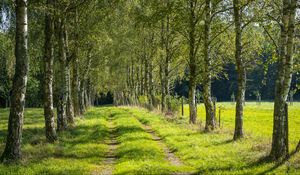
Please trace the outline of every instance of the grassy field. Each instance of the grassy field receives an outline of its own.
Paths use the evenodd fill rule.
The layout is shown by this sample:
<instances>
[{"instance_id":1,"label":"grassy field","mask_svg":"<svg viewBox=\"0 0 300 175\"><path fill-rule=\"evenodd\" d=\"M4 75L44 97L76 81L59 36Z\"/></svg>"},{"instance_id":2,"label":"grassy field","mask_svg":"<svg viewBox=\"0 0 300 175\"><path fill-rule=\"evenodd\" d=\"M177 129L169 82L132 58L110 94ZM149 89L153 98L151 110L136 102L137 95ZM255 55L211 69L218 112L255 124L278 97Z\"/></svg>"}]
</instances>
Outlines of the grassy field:
<instances>
[{"instance_id":1,"label":"grassy field","mask_svg":"<svg viewBox=\"0 0 300 175\"><path fill-rule=\"evenodd\" d=\"M234 125L235 105L228 103L220 103L216 106L222 106L221 119L221 129L209 134L203 132L204 127L205 113L203 104L198 106L199 123L198 126L192 126L187 123L188 119L188 105L185 106L185 116L177 119L163 119L160 115L147 112L143 112L139 109L135 109L135 114L143 122L153 127L156 131L175 152L187 165L195 169L195 171L201 174L286 174L284 173L296 174L300 174L300 153L293 156L290 161L282 165L265 162L264 159L269 153L271 144L272 124L272 119L273 103L262 103L260 106L255 103L246 103L244 123L246 138L237 142L232 141ZM290 149L293 150L300 139L300 103L294 103L294 105L289 107L290 137Z\"/></svg>"},{"instance_id":2,"label":"grassy field","mask_svg":"<svg viewBox=\"0 0 300 175\"><path fill-rule=\"evenodd\" d=\"M7 166L0 164L0 174L105 174L107 167L107 155L110 146L107 141L111 134L110 127L113 126L117 142L112 170L112 174L178 174L183 173L206 174L300 174L300 157L299 153L293 156L290 161L281 165L263 161L264 157L269 153L272 129L272 103L264 103L260 105L247 102L245 112L245 128L246 138L233 143L232 138L234 123L234 106L230 103L220 103L223 107L221 121L222 127L213 133L204 133L204 108L202 104L198 108L200 124L196 125L188 125L188 109L185 105L185 117L166 118L158 113L148 111L144 109L123 107L122 108L108 107L91 108L82 119L77 119L75 127L61 134L58 142L52 145L45 143L44 134L44 121L41 109L26 109L23 139L23 159L20 164ZM291 151L295 146L300 137L300 103L295 103L290 109L290 129ZM0 109L0 152L3 151L6 132L8 110ZM181 165L174 165L167 158L166 152L162 149L162 145L166 146L172 154L178 157L181 161ZM146 131L145 125L153 130L152 134ZM152 139L153 134L159 136L159 140Z\"/></svg>"},{"instance_id":3,"label":"grassy field","mask_svg":"<svg viewBox=\"0 0 300 175\"><path fill-rule=\"evenodd\" d=\"M266 141L271 142L272 131L273 127L273 103L269 102L264 102L259 105L255 102L247 102L245 107L244 116L244 130L247 137L263 137ZM289 131L290 133L289 137L291 145L289 147L294 148L300 139L300 103L296 102L289 106ZM235 114L235 104L226 102L228 103L216 103L217 109L217 119L219 115L219 111L220 107L222 108L221 113L221 126L222 130L226 130L233 133L234 128ZM205 122L205 109L203 104L198 105L198 120L204 128ZM183 118L187 118L189 114L188 105L184 105L184 114L185 114Z\"/></svg>"}]
</instances>

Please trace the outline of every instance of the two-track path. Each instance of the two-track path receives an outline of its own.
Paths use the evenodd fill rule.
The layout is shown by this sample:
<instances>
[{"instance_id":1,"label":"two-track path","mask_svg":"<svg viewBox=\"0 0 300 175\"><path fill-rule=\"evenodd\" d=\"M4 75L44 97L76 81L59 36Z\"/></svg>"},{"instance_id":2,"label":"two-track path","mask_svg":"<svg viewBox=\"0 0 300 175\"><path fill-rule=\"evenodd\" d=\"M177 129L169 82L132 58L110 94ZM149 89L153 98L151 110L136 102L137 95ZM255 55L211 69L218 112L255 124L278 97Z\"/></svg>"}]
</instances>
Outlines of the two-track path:
<instances>
[{"instance_id":1,"label":"two-track path","mask_svg":"<svg viewBox=\"0 0 300 175\"><path fill-rule=\"evenodd\" d=\"M117 136L118 136L116 131L117 129L114 122L118 117L118 115L111 115L111 113L108 117L108 122L109 136L107 140L104 142L106 143L108 147L107 152L106 152L104 161L102 162L103 166L102 170L94 174L107 175L112 175L114 171L114 168L118 160L118 157L116 156L116 152L120 143L119 144L117 140ZM138 117L131 113L132 112L127 111L129 116L130 116L136 119L139 123L141 128L147 133L151 135L153 141L157 142L157 143L163 151L165 155L166 160L173 166L177 166L179 167L184 165L182 161L172 152L164 142L164 140L155 133L151 126L143 124L139 119ZM173 175L189 175L192 173L170 173Z\"/></svg>"}]
</instances>

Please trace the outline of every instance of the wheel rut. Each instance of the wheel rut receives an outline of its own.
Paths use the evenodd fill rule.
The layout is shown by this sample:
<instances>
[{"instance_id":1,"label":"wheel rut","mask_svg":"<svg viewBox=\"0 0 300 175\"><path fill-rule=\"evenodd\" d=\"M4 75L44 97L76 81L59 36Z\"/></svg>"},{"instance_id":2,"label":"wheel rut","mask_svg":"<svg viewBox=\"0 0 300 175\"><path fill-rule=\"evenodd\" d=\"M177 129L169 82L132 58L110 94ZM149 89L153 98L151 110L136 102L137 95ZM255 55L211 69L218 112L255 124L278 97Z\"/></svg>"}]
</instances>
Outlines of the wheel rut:
<instances>
[{"instance_id":1,"label":"wheel rut","mask_svg":"<svg viewBox=\"0 0 300 175\"><path fill-rule=\"evenodd\" d=\"M108 146L108 150L106 153L105 158L103 162L104 167L102 169L99 173L95 173L98 175L112 175L114 170L114 166L117 160L116 151L117 148L119 143L117 142L117 138L116 129L113 122L113 118L110 114L108 121L109 121L109 127L108 125L109 131L109 137L105 142Z\"/></svg>"},{"instance_id":2,"label":"wheel rut","mask_svg":"<svg viewBox=\"0 0 300 175\"><path fill-rule=\"evenodd\" d=\"M181 160L170 150L162 140L163 140L162 138L158 136L152 128L151 126L143 124L135 115L133 115L140 123L142 127L145 131L151 135L153 140L156 141L163 150L165 154L167 159L171 164L171 165L178 166L182 166L183 164Z\"/></svg>"},{"instance_id":3,"label":"wheel rut","mask_svg":"<svg viewBox=\"0 0 300 175\"><path fill-rule=\"evenodd\" d=\"M134 117L135 118L139 121L142 127L145 131L151 135L153 140L156 141L163 150L166 156L166 158L170 163L171 165L179 167L182 166L184 166L184 164L174 153L174 152L169 149L167 145L163 142L163 138L159 137L155 132L151 126L143 124L135 115L131 113ZM194 172L174 172L169 175L193 175L196 173Z\"/></svg>"}]
</instances>

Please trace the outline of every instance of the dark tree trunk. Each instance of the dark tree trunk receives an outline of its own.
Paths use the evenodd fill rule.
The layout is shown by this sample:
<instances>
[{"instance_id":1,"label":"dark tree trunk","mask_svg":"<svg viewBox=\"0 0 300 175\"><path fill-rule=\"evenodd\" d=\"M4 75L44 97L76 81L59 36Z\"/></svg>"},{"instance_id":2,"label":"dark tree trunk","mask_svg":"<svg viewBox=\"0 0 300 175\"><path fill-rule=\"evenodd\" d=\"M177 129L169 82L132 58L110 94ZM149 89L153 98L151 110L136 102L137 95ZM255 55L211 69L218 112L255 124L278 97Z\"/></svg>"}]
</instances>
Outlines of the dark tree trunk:
<instances>
[{"instance_id":1,"label":"dark tree trunk","mask_svg":"<svg viewBox=\"0 0 300 175\"><path fill-rule=\"evenodd\" d=\"M170 94L170 82L169 78L170 78L169 74L170 70L170 62L171 58L170 47L170 18L168 14L167 17L166 21L165 42L165 48L166 52L164 72L164 87L166 98L166 106L168 111L172 110L171 109ZM169 6L169 2L168 0L167 6Z\"/></svg>"},{"instance_id":2,"label":"dark tree trunk","mask_svg":"<svg viewBox=\"0 0 300 175\"><path fill-rule=\"evenodd\" d=\"M79 99L79 110L81 115L83 115L86 109L88 101L87 98L88 81L88 77L91 65L92 58L91 54L91 50L89 50L87 61L86 66L83 70L82 75L81 79L80 77L80 82Z\"/></svg>"},{"instance_id":3,"label":"dark tree trunk","mask_svg":"<svg viewBox=\"0 0 300 175\"><path fill-rule=\"evenodd\" d=\"M153 72L153 61L151 60L149 60L149 93L151 101L150 105L153 107L156 107L155 96L154 87Z\"/></svg>"},{"instance_id":4,"label":"dark tree trunk","mask_svg":"<svg viewBox=\"0 0 300 175\"><path fill-rule=\"evenodd\" d=\"M241 14L240 4L239 0L233 0L234 8L234 14L235 32L236 36L235 43L236 50L235 51L235 57L237 70L238 78L238 86L236 104L235 128L234 136L234 140L236 140L243 137L244 136L243 129L243 118L244 106L243 104L245 100L246 80L246 72L244 62L242 58L242 35L241 18Z\"/></svg>"},{"instance_id":5,"label":"dark tree trunk","mask_svg":"<svg viewBox=\"0 0 300 175\"><path fill-rule=\"evenodd\" d=\"M66 58L65 73L66 79L65 77L66 97L66 115L67 123L71 126L75 125L74 124L74 113L72 95L71 81L71 77L70 66L72 61L72 57L70 56L68 40L68 35L67 30L65 25L63 29L64 33L64 45L66 53Z\"/></svg>"},{"instance_id":6,"label":"dark tree trunk","mask_svg":"<svg viewBox=\"0 0 300 175\"><path fill-rule=\"evenodd\" d=\"M205 20L204 41L204 65L203 86L203 97L205 106L206 114L206 121L205 130L208 131L214 130L216 127L216 122L214 105L212 100L211 91L211 67L210 46L210 40L211 30L210 26L211 20L211 0L206 0L205 11L206 15Z\"/></svg>"},{"instance_id":7,"label":"dark tree trunk","mask_svg":"<svg viewBox=\"0 0 300 175\"><path fill-rule=\"evenodd\" d=\"M72 126L73 124L74 126L74 113L72 96L71 89L71 83L70 70L70 66L69 62L68 62L65 69L66 69L66 86L67 90L66 92L67 98L66 111L66 115L68 124Z\"/></svg>"},{"instance_id":8,"label":"dark tree trunk","mask_svg":"<svg viewBox=\"0 0 300 175\"><path fill-rule=\"evenodd\" d=\"M87 87L85 87L84 94L84 103L85 111L87 109L88 105L88 98Z\"/></svg>"},{"instance_id":9,"label":"dark tree trunk","mask_svg":"<svg viewBox=\"0 0 300 175\"><path fill-rule=\"evenodd\" d=\"M137 88L135 80L135 73L134 60L135 59L131 58L131 63L129 67L130 69L129 74L131 75L129 76L130 82L129 80L130 86L130 105L136 105L136 86Z\"/></svg>"},{"instance_id":10,"label":"dark tree trunk","mask_svg":"<svg viewBox=\"0 0 300 175\"><path fill-rule=\"evenodd\" d=\"M160 75L161 87L161 112L164 112L165 110L165 100L166 94L165 96L165 91L164 86L165 88L164 83L163 72L162 68L163 70L162 66L163 66L161 62L160 66L160 70L159 71Z\"/></svg>"},{"instance_id":11,"label":"dark tree trunk","mask_svg":"<svg viewBox=\"0 0 300 175\"><path fill-rule=\"evenodd\" d=\"M54 23L53 18L51 12L54 10L50 10L53 8L53 0L47 0L47 7L49 8L49 12L45 14L45 32L44 53L44 106L45 128L45 130L46 138L49 143L52 143L57 140L57 138L55 128L55 123L53 107L53 72L54 50Z\"/></svg>"},{"instance_id":12,"label":"dark tree trunk","mask_svg":"<svg viewBox=\"0 0 300 175\"><path fill-rule=\"evenodd\" d=\"M189 67L190 71L189 78L189 109L190 113L189 122L195 124L196 122L197 115L196 102L196 57L196 51L195 53L196 48L195 46L196 42L195 35L196 23L195 8L195 4L193 0L190 0L190 14L189 18L190 22L189 31Z\"/></svg>"},{"instance_id":13,"label":"dark tree trunk","mask_svg":"<svg viewBox=\"0 0 300 175\"><path fill-rule=\"evenodd\" d=\"M79 52L75 51L74 56L73 63L72 65L73 69L72 88L72 97L73 95L72 101L73 99L74 115L75 117L80 115L79 104L79 93L80 89L79 78L79 62L77 54Z\"/></svg>"},{"instance_id":14,"label":"dark tree trunk","mask_svg":"<svg viewBox=\"0 0 300 175\"><path fill-rule=\"evenodd\" d=\"M288 122L288 117L287 112L285 108L290 87L292 77L293 65L294 37L295 33L295 17L296 12L297 0L282 0L283 5L282 10L282 22L280 39L278 67L278 74L275 86L274 116L272 146L270 157L275 160L279 160L288 156L288 138L287 134Z\"/></svg>"},{"instance_id":15,"label":"dark tree trunk","mask_svg":"<svg viewBox=\"0 0 300 175\"><path fill-rule=\"evenodd\" d=\"M137 94L136 99L137 97L137 103L139 103L138 100L138 96L142 95L141 94L141 84L140 69L141 69L140 66L137 66L136 74L137 80ZM139 63L139 58L138 61Z\"/></svg>"},{"instance_id":16,"label":"dark tree trunk","mask_svg":"<svg viewBox=\"0 0 300 175\"><path fill-rule=\"evenodd\" d=\"M62 131L66 129L67 127L66 113L67 95L66 93L67 89L66 83L67 81L67 73L66 68L67 60L65 43L64 34L64 19L59 19L59 32L58 36L59 42L59 57L60 66L59 75L60 79L59 84L59 96L57 108L57 129L58 131Z\"/></svg>"},{"instance_id":17,"label":"dark tree trunk","mask_svg":"<svg viewBox=\"0 0 300 175\"><path fill-rule=\"evenodd\" d=\"M160 56L161 57L160 68L160 73L161 89L161 111L164 112L166 107L166 98L165 81L165 77L163 69L164 65L164 61L163 63L164 58L164 54L162 52ZM165 40L164 42L165 38L164 36L165 31L164 33L165 28L164 24L164 20L162 20L161 23L161 50L164 50L164 46Z\"/></svg>"},{"instance_id":18,"label":"dark tree trunk","mask_svg":"<svg viewBox=\"0 0 300 175\"><path fill-rule=\"evenodd\" d=\"M16 60L15 73L13 81L12 93L11 100L11 105L8 124L8 132L5 149L0 159L3 162L11 162L18 161L21 157L21 147L22 133L24 113L25 100L25 96L27 83L27 79L29 68L28 51L27 40L28 36L27 15L27 0L16 0L16 23L15 54Z\"/></svg>"},{"instance_id":19,"label":"dark tree trunk","mask_svg":"<svg viewBox=\"0 0 300 175\"><path fill-rule=\"evenodd\" d=\"M80 115L83 115L85 111L85 106L84 102L85 96L84 97L85 85L84 85L85 83L83 79L80 83L79 99L79 107Z\"/></svg>"},{"instance_id":20,"label":"dark tree trunk","mask_svg":"<svg viewBox=\"0 0 300 175\"><path fill-rule=\"evenodd\" d=\"M145 80L144 75L144 60L143 56L140 60L140 66L141 64L140 69L140 76L141 82L140 91L140 95L144 95L145 93L145 89L144 84Z\"/></svg>"},{"instance_id":21,"label":"dark tree trunk","mask_svg":"<svg viewBox=\"0 0 300 175\"><path fill-rule=\"evenodd\" d=\"M87 108L91 106L91 100L92 90L90 77L87 78L86 96L87 101L86 105L88 106L86 106ZM89 73L90 69L91 64L89 67L88 73ZM86 75L88 76L88 74Z\"/></svg>"},{"instance_id":22,"label":"dark tree trunk","mask_svg":"<svg viewBox=\"0 0 300 175\"><path fill-rule=\"evenodd\" d=\"M72 96L74 112L74 117L78 116L80 115L79 104L79 93L80 89L79 80L79 64L78 55L79 43L78 24L79 22L78 17L78 13L76 9L76 14L75 21L76 25L75 42L75 48L73 56L72 65L73 70L72 73L73 73L72 80Z\"/></svg>"},{"instance_id":23,"label":"dark tree trunk","mask_svg":"<svg viewBox=\"0 0 300 175\"><path fill-rule=\"evenodd\" d=\"M149 66L146 53L146 39L144 39L144 51L143 55L144 63L144 93L147 97L148 99L149 97L149 85L148 87L149 83L148 84L149 80Z\"/></svg>"}]
</instances>

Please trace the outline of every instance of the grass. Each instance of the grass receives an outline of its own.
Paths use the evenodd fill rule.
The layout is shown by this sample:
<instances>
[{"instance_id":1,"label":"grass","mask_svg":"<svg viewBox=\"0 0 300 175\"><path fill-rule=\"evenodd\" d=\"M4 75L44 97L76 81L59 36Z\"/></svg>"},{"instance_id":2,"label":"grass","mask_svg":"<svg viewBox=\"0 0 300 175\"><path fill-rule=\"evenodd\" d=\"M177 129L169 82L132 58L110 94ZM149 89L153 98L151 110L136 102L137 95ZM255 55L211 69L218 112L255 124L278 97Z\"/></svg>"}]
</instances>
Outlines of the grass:
<instances>
[{"instance_id":1,"label":"grass","mask_svg":"<svg viewBox=\"0 0 300 175\"><path fill-rule=\"evenodd\" d=\"M0 163L0 174L99 174L105 167L105 157L109 149L106 141L110 138L109 126L115 126L115 133L118 144L115 151L116 158L113 170L113 174L121 175L126 174L168 174L190 172L200 174L300 174L300 157L299 153L293 156L290 161L280 165L263 161L264 157L269 154L272 131L272 103L264 103L260 105L253 103L246 103L244 122L246 138L236 142L232 141L234 125L234 106L230 103L217 103L223 106L221 120L222 128L212 133L203 133L205 112L203 104L198 106L199 121L203 122L193 126L188 124L188 106L185 106L185 116L172 119L167 118L158 113L148 111L144 109L124 107L123 108L109 107L91 108L82 119L76 119L76 127L69 129L60 135L60 140L54 144L46 144L44 136L44 122L42 109L26 109L23 138L23 160L18 164L7 166ZM291 150L295 147L300 138L300 116L300 103L296 103L290 107L290 134ZM159 143L153 139L152 135L143 129L143 124L151 126L155 133L162 138L161 142L167 146L182 162L181 166L172 165L166 158L166 154ZM0 152L4 150L6 133L8 109L0 109Z\"/></svg>"},{"instance_id":2,"label":"grass","mask_svg":"<svg viewBox=\"0 0 300 175\"><path fill-rule=\"evenodd\" d=\"M148 133L142 128L142 124L134 117L128 111L120 109L114 111L118 111L114 121L116 129L117 139L120 144L116 150L118 159L115 168L114 174L170 174L181 170L185 167L180 167L172 166L166 159L166 155L157 142L153 140L152 136ZM112 113L113 115L117 113Z\"/></svg>"},{"instance_id":3,"label":"grass","mask_svg":"<svg viewBox=\"0 0 300 175\"><path fill-rule=\"evenodd\" d=\"M272 103L264 103L260 105L256 105L256 103L247 103L245 111L244 123L246 135L245 139L235 142L232 141L234 125L234 106L229 103L220 103L224 108L221 119L222 128L213 133L203 133L205 112L203 104L198 106L198 120L202 121L201 127L193 125L189 125L187 116L177 118L172 123L158 114L151 113L145 110L134 109L133 112L142 122L153 127L160 136L163 137L166 143L183 161L197 172L201 174L286 174L284 173L296 174L300 174L300 157L299 153L292 157L290 161L280 166L274 163L263 162L263 160L268 154L270 150L272 129ZM300 138L299 121L300 123L299 110L300 103L295 103L290 109L290 147L294 149ZM185 106L185 114L188 115L188 106Z\"/></svg>"},{"instance_id":4,"label":"grass","mask_svg":"<svg viewBox=\"0 0 300 175\"><path fill-rule=\"evenodd\" d=\"M269 102L264 102L260 105L255 102L247 102L245 107L244 116L244 130L247 137L262 137L270 142L271 142L272 133L273 125L273 103ZM289 106L289 133L290 147L294 149L296 145L300 139L300 103L296 102L291 106ZM226 130L229 130L229 132L233 132L234 127L235 113L235 105L232 103L217 103L217 114L220 106L222 108L221 113L221 127ZM205 123L205 109L203 104L198 105L198 119L202 122L203 128ZM184 105L185 119L189 114L188 105Z\"/></svg>"},{"instance_id":5,"label":"grass","mask_svg":"<svg viewBox=\"0 0 300 175\"><path fill-rule=\"evenodd\" d=\"M44 130L44 122L42 109L26 109L23 136L23 144L22 148L23 154L23 159L19 164L7 166L7 165L0 164L0 174L67 174L88 174L99 167L104 157L104 154L108 146L104 144L104 140L107 136L108 132L106 127L107 123L104 111L105 108L98 109L94 108L87 113L84 120L77 120L77 126L61 134L58 142L52 145L45 143ZM5 146L4 142L6 134L8 110L0 109L0 151L2 152Z\"/></svg>"}]
</instances>

